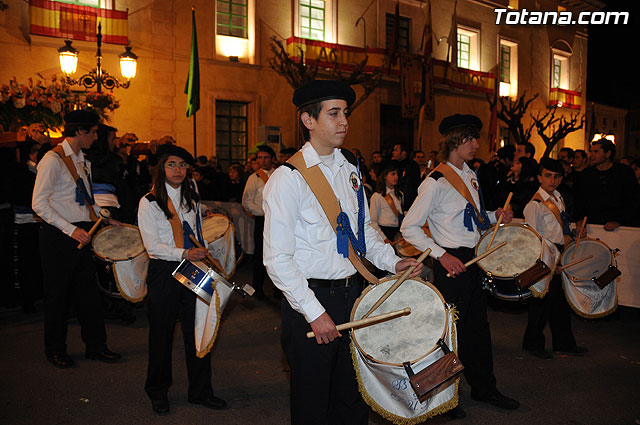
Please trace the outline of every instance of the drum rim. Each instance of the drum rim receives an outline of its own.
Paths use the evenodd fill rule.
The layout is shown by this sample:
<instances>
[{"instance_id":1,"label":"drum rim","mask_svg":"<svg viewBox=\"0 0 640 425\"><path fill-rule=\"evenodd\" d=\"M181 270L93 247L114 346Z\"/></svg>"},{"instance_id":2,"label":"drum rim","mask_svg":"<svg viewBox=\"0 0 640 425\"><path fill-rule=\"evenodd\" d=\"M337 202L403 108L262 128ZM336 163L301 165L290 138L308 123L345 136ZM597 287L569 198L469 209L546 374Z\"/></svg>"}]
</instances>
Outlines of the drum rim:
<instances>
[{"instance_id":1,"label":"drum rim","mask_svg":"<svg viewBox=\"0 0 640 425\"><path fill-rule=\"evenodd\" d=\"M442 295L438 289L430 282L418 277L407 279L408 280L417 281L432 289L438 296L442 302L445 314L445 325L442 334L439 338L446 338L448 328L452 325L449 322L449 308ZM398 366L402 367L404 363L394 363L386 362L376 359L364 350L359 344L355 335L355 328L351 333L351 339L356 346L359 352L363 354L367 358L379 364L393 366ZM353 305L350 317L351 321L355 320L354 316L358 306L365 295L376 287L376 284L371 284L364 289ZM429 355L439 348L436 343L428 352L413 360L409 361L410 364L415 364ZM398 280L393 277L389 277L380 279L378 285L391 280Z\"/></svg>"},{"instance_id":2,"label":"drum rim","mask_svg":"<svg viewBox=\"0 0 640 425\"><path fill-rule=\"evenodd\" d=\"M581 239L580 242L593 242L598 243L604 246L608 251L610 256L610 260L609 265L615 265L615 257L610 247L603 241L599 239L586 237ZM568 272L571 267L562 270L562 272L565 273L570 280L587 281L591 281L593 277L581 276L575 275ZM564 266L564 260L566 254L568 256L569 248L576 245L576 241L573 241L567 245L563 251L560 258L560 264ZM606 270L602 272L603 274Z\"/></svg>"},{"instance_id":3,"label":"drum rim","mask_svg":"<svg viewBox=\"0 0 640 425\"><path fill-rule=\"evenodd\" d=\"M130 257L118 258L110 258L105 256L98 252L95 246L95 242L101 234L106 232L119 226L110 225L98 231L91 241L92 250L96 256L105 261L114 263L121 261L127 261L137 257L145 252L144 243L142 243L142 250L134 255ZM125 223L121 223L121 227L126 227L133 228L137 230L140 236L140 240L142 240L139 229L137 226Z\"/></svg>"},{"instance_id":4,"label":"drum rim","mask_svg":"<svg viewBox=\"0 0 640 425\"><path fill-rule=\"evenodd\" d=\"M224 234L228 231L229 227L231 224L231 220L226 216L224 214L214 213L215 214L208 215L202 219L203 239L204 237L206 241L206 237L204 235L204 222L209 219L213 218L222 217L226 220L227 225L224 231L221 235L217 238L211 241L207 240L207 243L211 243L219 239L224 236Z\"/></svg>"},{"instance_id":5,"label":"drum rim","mask_svg":"<svg viewBox=\"0 0 640 425\"><path fill-rule=\"evenodd\" d=\"M541 260L543 251L542 244L542 236L531 226L525 223L509 223L507 224L501 223L499 228L506 227L521 227L526 228L533 232L538 238L540 243L540 254L538 255L538 259ZM486 274L490 274L492 278L509 280L510 279L514 279L516 275L506 275L496 274L492 272L485 269L481 264L481 260L477 262L478 267ZM494 226L486 231L479 239L474 250L474 256L478 257L478 249L482 241L487 237L493 233ZM530 270L529 269L535 265L535 260L534 263L530 265L530 267L522 271Z\"/></svg>"}]
</instances>

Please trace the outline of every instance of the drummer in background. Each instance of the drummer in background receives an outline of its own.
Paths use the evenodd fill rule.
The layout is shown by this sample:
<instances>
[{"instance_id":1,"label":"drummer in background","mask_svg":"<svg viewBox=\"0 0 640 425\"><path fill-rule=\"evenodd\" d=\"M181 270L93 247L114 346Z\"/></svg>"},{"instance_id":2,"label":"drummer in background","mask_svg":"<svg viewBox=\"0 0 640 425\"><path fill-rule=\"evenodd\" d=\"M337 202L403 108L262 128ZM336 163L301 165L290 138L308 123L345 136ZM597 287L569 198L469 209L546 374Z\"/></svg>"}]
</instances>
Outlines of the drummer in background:
<instances>
[{"instance_id":1,"label":"drummer in background","mask_svg":"<svg viewBox=\"0 0 640 425\"><path fill-rule=\"evenodd\" d=\"M391 243L394 239L395 235L399 232L400 226L403 216L403 193L397 189L399 179L397 166L389 165L380 175L377 181L376 192L372 195L370 203L370 210L371 224L380 234L386 243Z\"/></svg>"},{"instance_id":2,"label":"drummer in background","mask_svg":"<svg viewBox=\"0 0 640 425\"><path fill-rule=\"evenodd\" d=\"M542 298L533 297L529 303L527 327L523 339L523 349L536 356L547 360L554 357L544 349L545 339L543 332L548 321L551 330L553 351L557 353L581 356L588 352L585 347L577 346L571 327L571 310L563 292L560 274L555 274L551 280L548 294ZM538 175L540 187L533 199L525 206L524 211L525 222L534 228L544 238L554 243L561 253L564 248L565 240L570 240L569 217L565 210L565 204L561 195L557 190L564 176L564 169L560 161L546 157L541 159ZM545 205L546 200L556 205L564 223L560 223L550 208Z\"/></svg>"},{"instance_id":3,"label":"drummer in background","mask_svg":"<svg viewBox=\"0 0 640 425\"><path fill-rule=\"evenodd\" d=\"M340 333L334 324L348 321L355 299L360 295L364 281L350 261L338 252L336 235L316 197L300 173L287 163L275 171L264 189L265 228L264 237L264 261L270 277L286 298L282 303L282 345L290 366L291 420L293 424L368 424L368 408L359 394L349 346L351 338L347 332ZM369 223L369 212L362 193L359 210L357 190L361 190L355 157L345 149L339 150L346 136L348 108L355 99L355 92L344 82L323 80L309 82L294 91L293 102L298 109L301 129L307 143L301 149L304 161L309 166L318 166L325 176L348 217L348 228L353 231L358 228L358 217L362 218L363 230L356 237L366 244L366 257L379 268L392 272L400 272L417 263L414 259L400 260ZM311 329L315 332L316 339L307 339L304 334ZM420 274L421 264L416 267L412 276Z\"/></svg>"},{"instance_id":4,"label":"drummer in background","mask_svg":"<svg viewBox=\"0 0 640 425\"><path fill-rule=\"evenodd\" d=\"M55 366L61 368L73 367L76 363L67 353L66 339L67 333L67 315L69 304L73 299L81 329L82 340L86 345L85 358L107 362L117 361L122 356L107 349L105 327L90 246L91 238L88 233L92 226L92 218L96 221L100 208L95 202L91 190L91 165L81 149L89 149L97 137L99 118L95 113L84 110L76 110L65 114L64 141L47 153L38 164L32 200L32 209L43 221L39 233L39 242L44 280L44 325L45 353L49 361ZM75 182L71 172L63 160L63 156L71 159L79 180ZM108 219L109 224L119 224L115 219ZM84 247L77 249L80 242Z\"/></svg>"},{"instance_id":5,"label":"drummer in background","mask_svg":"<svg viewBox=\"0 0 640 425\"><path fill-rule=\"evenodd\" d=\"M263 190L269 178L273 173L275 169L273 166L276 154L271 147L264 145L258 145L257 161L260 167L256 172L251 174L247 180L242 197L242 205L244 209L254 216L254 254L253 281L252 285L255 290L254 297L261 300L266 299L263 289L264 280L266 276L266 271L262 260L263 254L263 235L264 225L263 196ZM275 289L274 294L275 298L281 298L282 296L279 290Z\"/></svg>"},{"instance_id":6,"label":"drummer in background","mask_svg":"<svg viewBox=\"0 0 640 425\"><path fill-rule=\"evenodd\" d=\"M503 409L512 410L519 408L519 402L500 393L497 388L493 368L491 336L487 312L487 302L478 267L474 264L466 269L464 263L474 258L474 249L480 238L479 230L487 229L502 214L504 224L512 221L512 211L499 209L495 212L485 213L476 173L469 168L465 161L471 161L479 147L478 138L483 124L477 116L456 114L442 120L438 129L444 138L441 144L441 156L447 163L436 168L420 185L416 199L402 223L401 232L406 241L422 251L431 248L431 255L434 259L434 284L447 302L454 305L458 311L457 327L460 359L465 368L464 373L471 388L471 398ZM477 216L476 211L452 184L465 184L479 209L481 217ZM459 406L449 414L457 419L466 415ZM427 220L433 239L429 238L421 228ZM449 182L443 172L459 176L455 182ZM447 165L450 169L440 170ZM446 277L447 272L451 274L450 278Z\"/></svg>"},{"instance_id":7,"label":"drummer in background","mask_svg":"<svg viewBox=\"0 0 640 425\"><path fill-rule=\"evenodd\" d=\"M196 294L173 278L172 273L184 258L193 261L202 260L207 254L207 248L196 248L189 238L189 234L195 234L203 246L207 246L201 235L201 217L199 209L199 199L194 187L186 177L188 165L194 165L194 158L184 149L172 144L166 144L159 147L157 153L159 159L154 187L151 192L139 201L138 222L144 245L150 258L147 281L148 288L147 307L149 322L149 360L145 390L152 402L152 410L159 415L169 414L168 390L172 383L171 352L176 319L180 319L183 333L189 382L188 403L199 404L212 409L223 409L227 402L214 396L211 381L211 364L210 353L199 359L196 354L194 328Z\"/></svg>"}]
</instances>

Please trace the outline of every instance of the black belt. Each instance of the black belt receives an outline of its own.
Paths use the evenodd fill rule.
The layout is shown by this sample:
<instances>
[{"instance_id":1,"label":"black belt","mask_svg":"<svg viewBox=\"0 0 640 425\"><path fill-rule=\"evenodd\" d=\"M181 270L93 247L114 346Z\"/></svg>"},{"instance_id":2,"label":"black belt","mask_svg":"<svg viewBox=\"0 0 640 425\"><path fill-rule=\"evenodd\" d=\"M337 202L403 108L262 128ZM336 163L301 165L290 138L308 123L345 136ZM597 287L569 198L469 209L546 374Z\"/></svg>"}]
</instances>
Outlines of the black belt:
<instances>
[{"instance_id":1,"label":"black belt","mask_svg":"<svg viewBox=\"0 0 640 425\"><path fill-rule=\"evenodd\" d=\"M313 278L307 279L309 288L338 288L354 286L357 284L361 284L362 280L359 274L357 273L353 275L346 278L340 279L328 280L330 279L317 279Z\"/></svg>"}]
</instances>

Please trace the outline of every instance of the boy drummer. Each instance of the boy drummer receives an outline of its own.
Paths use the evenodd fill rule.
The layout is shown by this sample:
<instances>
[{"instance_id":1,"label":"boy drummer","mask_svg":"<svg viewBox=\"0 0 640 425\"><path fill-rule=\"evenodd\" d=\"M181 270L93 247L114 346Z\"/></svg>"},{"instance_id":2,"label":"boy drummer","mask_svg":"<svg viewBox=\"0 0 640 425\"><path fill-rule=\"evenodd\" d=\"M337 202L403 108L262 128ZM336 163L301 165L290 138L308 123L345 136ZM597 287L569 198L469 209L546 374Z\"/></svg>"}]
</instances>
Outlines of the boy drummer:
<instances>
[{"instance_id":1,"label":"boy drummer","mask_svg":"<svg viewBox=\"0 0 640 425\"><path fill-rule=\"evenodd\" d=\"M571 327L571 310L563 292L561 279L559 274L555 274L550 282L548 294L542 298L532 298L529 303L528 322L523 341L523 349L535 356L545 359L549 359L553 356L544 349L545 341L543 331L548 321L551 330L553 351L565 354L581 356L588 352L585 347L577 346ZM564 169L560 161L549 158L541 158L538 176L540 188L524 209L525 222L532 226L544 238L554 243L561 253L564 248L564 244L570 240L569 236L570 232L568 216L565 210L565 204L561 195L557 190L564 176Z\"/></svg>"}]
</instances>

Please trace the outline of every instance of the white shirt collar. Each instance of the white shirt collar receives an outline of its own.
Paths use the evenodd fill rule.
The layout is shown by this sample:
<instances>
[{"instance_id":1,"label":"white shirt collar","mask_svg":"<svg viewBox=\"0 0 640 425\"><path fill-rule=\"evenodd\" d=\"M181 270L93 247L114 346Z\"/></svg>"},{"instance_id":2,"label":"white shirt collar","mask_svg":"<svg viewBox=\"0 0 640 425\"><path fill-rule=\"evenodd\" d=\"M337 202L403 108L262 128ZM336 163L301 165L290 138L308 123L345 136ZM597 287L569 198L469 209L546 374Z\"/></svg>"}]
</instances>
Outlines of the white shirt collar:
<instances>
[{"instance_id":1,"label":"white shirt collar","mask_svg":"<svg viewBox=\"0 0 640 425\"><path fill-rule=\"evenodd\" d=\"M321 158L315 149L310 142L306 142L301 150L306 164L308 168L310 168L322 162ZM338 148L334 148L334 164L341 167L344 163L347 160Z\"/></svg>"},{"instance_id":2,"label":"white shirt collar","mask_svg":"<svg viewBox=\"0 0 640 425\"><path fill-rule=\"evenodd\" d=\"M62 147L64 152L65 156L71 156L74 162L84 162L84 154L81 148L78 153L79 154L75 154L69 143L67 139L65 139L61 144Z\"/></svg>"}]
</instances>

